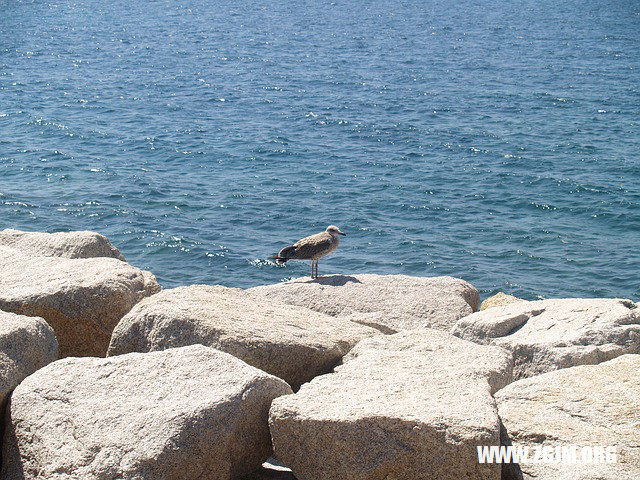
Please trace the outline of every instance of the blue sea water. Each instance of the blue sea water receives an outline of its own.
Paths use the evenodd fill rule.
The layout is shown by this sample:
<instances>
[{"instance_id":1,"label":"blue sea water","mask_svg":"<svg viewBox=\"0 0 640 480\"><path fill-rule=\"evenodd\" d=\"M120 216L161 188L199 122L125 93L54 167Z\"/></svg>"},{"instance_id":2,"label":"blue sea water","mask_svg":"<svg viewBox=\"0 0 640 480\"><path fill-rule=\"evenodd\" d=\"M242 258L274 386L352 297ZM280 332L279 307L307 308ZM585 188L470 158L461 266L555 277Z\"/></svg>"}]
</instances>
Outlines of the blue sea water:
<instances>
[{"instance_id":1,"label":"blue sea water","mask_svg":"<svg viewBox=\"0 0 640 480\"><path fill-rule=\"evenodd\" d=\"M39 231L95 230L108 235L134 265L153 271L165 287L204 282L246 287L309 274L308 262L277 266L267 259L285 245L334 223L348 234L338 251L320 263L320 273L400 273L414 275L454 275L472 282L485 295L500 290L527 298L562 296L640 297L640 3L636 0L459 0L242 1L0 0L0 226Z\"/></svg>"}]
</instances>

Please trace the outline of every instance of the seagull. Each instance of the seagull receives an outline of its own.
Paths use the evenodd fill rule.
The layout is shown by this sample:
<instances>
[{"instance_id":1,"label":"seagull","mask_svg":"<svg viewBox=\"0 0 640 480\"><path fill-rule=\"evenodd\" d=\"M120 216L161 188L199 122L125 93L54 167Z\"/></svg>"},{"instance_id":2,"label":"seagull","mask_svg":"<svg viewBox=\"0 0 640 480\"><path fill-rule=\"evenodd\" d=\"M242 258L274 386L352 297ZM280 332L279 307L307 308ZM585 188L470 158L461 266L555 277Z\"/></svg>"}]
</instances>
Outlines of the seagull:
<instances>
[{"instance_id":1,"label":"seagull","mask_svg":"<svg viewBox=\"0 0 640 480\"><path fill-rule=\"evenodd\" d=\"M311 278L318 278L318 263L319 259L334 251L339 246L339 235L346 236L337 226L331 225L323 232L303 238L292 245L284 248L273 258L280 264L284 264L289 260L311 260Z\"/></svg>"}]
</instances>

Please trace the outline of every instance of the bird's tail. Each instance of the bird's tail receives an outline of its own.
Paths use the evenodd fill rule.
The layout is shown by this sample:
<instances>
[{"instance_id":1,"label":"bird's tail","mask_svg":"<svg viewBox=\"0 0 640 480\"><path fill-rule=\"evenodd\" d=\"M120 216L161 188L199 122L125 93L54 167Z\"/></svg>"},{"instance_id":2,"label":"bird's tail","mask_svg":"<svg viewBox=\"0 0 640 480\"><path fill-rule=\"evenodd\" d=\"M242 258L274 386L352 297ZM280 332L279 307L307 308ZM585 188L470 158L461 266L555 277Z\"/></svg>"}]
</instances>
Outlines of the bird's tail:
<instances>
[{"instance_id":1,"label":"bird's tail","mask_svg":"<svg viewBox=\"0 0 640 480\"><path fill-rule=\"evenodd\" d=\"M284 248L275 256L270 258L275 259L278 264L283 264L287 262L296 251L296 247L292 245Z\"/></svg>"}]
</instances>

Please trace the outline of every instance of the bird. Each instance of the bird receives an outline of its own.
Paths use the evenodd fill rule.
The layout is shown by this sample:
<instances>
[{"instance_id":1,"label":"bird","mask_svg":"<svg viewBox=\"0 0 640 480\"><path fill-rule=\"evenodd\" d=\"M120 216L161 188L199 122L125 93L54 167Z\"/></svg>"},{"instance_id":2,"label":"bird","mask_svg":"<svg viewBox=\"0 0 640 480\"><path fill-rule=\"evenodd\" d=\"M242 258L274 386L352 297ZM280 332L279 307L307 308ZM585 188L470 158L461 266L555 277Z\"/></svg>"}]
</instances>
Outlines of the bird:
<instances>
[{"instance_id":1,"label":"bird","mask_svg":"<svg viewBox=\"0 0 640 480\"><path fill-rule=\"evenodd\" d=\"M333 252L339 245L339 235L346 236L336 225L330 225L322 232L300 239L292 245L285 247L273 258L280 264L284 264L289 260L311 260L311 279L318 278L318 263L319 259Z\"/></svg>"}]
</instances>

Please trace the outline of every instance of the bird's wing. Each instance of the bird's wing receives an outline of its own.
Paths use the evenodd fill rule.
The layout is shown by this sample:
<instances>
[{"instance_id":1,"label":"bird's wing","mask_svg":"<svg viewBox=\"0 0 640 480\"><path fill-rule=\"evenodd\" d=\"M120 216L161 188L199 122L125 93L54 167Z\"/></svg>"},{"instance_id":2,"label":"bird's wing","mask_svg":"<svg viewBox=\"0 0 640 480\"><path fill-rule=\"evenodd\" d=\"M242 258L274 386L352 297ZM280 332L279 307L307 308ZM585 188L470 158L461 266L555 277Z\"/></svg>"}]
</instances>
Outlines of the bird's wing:
<instances>
[{"instance_id":1,"label":"bird's wing","mask_svg":"<svg viewBox=\"0 0 640 480\"><path fill-rule=\"evenodd\" d=\"M293 258L297 249L295 246L292 245L290 246L285 247L279 251L278 255L273 258L280 259L288 259Z\"/></svg>"},{"instance_id":2,"label":"bird's wing","mask_svg":"<svg viewBox=\"0 0 640 480\"><path fill-rule=\"evenodd\" d=\"M301 239L293 245L296 249L294 253L288 258L305 260L306 259L311 259L319 253L331 248L333 244L333 238L329 233L324 232Z\"/></svg>"}]
</instances>

